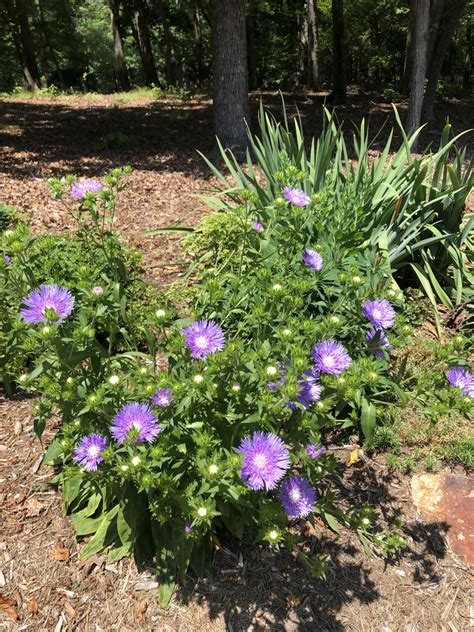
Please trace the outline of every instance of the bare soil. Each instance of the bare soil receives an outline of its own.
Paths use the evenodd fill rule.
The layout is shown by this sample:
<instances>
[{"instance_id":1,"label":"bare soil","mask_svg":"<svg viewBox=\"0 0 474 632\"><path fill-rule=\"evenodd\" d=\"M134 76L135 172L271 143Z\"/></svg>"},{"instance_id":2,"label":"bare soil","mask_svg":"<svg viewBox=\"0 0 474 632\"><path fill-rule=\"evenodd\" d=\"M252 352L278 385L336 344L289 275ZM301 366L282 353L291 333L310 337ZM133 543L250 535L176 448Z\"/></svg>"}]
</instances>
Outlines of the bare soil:
<instances>
[{"instance_id":1,"label":"bare soil","mask_svg":"<svg viewBox=\"0 0 474 632\"><path fill-rule=\"evenodd\" d=\"M152 570L140 574L131 561L109 565L101 555L84 562L78 559L80 544L75 542L70 521L63 513L60 495L49 485L54 469L40 464L44 448L33 435L31 400L18 394L15 399L0 399L0 630L63 631L226 631L402 632L467 631L474 623L472 607L472 579L463 563L454 557L445 538L449 526L442 522L422 523L412 505L408 478L390 475L382 459L363 459L345 470L343 490L348 502L369 501L379 506L386 522L400 517L408 546L398 559L387 562L377 557L367 558L354 534L343 531L338 538L326 528L306 536L308 550L329 555L330 569L326 580L310 579L288 551L273 552L263 547L224 541L216 552L214 581L197 583L192 577L180 588L166 612L156 604L156 587ZM117 228L125 240L143 253L149 277L159 285L175 279L183 258L172 236L140 238L140 231L170 225L194 225L208 211L197 197L213 183L195 149L208 152L212 149L212 115L208 98L182 103L170 100L123 102L112 96L91 99L77 97L34 100L0 99L0 201L23 208L31 217L33 231L67 232L75 227L49 196L46 178L74 172L81 176L98 177L114 166L131 164L135 170L118 209ZM340 117L356 121L369 115L377 125L390 115L390 107L365 96L353 96L350 106L340 110ZM297 105L311 134L320 127L323 94L287 98L293 110ZM136 137L136 144L128 149L99 151L93 147L106 134L120 131ZM460 103L448 108L455 131L464 128L473 117L474 105ZM426 142L438 135L447 106L441 107L438 119L423 136ZM279 96L267 94L263 99L277 109ZM46 445L57 429L52 423L43 438ZM255 111L259 96L252 98Z\"/></svg>"}]
</instances>

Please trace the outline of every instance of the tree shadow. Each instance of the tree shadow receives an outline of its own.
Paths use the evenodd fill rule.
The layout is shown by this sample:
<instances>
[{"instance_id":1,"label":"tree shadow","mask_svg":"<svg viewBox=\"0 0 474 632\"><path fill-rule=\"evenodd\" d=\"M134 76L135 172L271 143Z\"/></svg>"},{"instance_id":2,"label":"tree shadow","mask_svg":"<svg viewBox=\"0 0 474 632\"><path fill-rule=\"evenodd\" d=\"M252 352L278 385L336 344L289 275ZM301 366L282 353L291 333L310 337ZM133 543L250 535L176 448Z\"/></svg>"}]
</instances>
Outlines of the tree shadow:
<instances>
[{"instance_id":1,"label":"tree shadow","mask_svg":"<svg viewBox=\"0 0 474 632\"><path fill-rule=\"evenodd\" d=\"M438 563L449 554L444 538L450 526L444 522L420 523L416 518L412 506L404 507L390 485L394 479L381 469L365 464L344 473L340 489L347 504L370 502L381 509L383 526L393 526L395 520L402 520L406 547L396 555L386 559L376 556L368 558L355 534L343 528L339 536L326 529L305 537L303 543L304 551L311 556L324 554L329 560L329 570L325 579L317 579L308 575L293 553L285 548L278 551L261 546L242 543L224 539L215 559L213 581L190 581L176 593L176 603L189 606L192 601L207 607L211 620L223 616L228 630L232 632L242 632L251 629L256 632L298 630L304 632L341 632L348 629L358 629L352 625L346 627L345 621L352 605L371 604L387 597L387 593L403 581L414 587L429 588L443 580ZM303 525L294 525L304 533Z\"/></svg>"},{"instance_id":2,"label":"tree shadow","mask_svg":"<svg viewBox=\"0 0 474 632\"><path fill-rule=\"evenodd\" d=\"M192 171L204 178L211 175L197 152L210 153L214 144L211 100L204 96L187 102L162 100L146 103L113 103L107 106L79 100L69 102L32 100L28 101L0 99L0 143L4 149L0 161L0 171L16 178L47 177L58 177L69 171L84 174L100 175L111 168L123 164L130 164L137 169L153 171L170 170ZM344 123L343 130L348 145L350 159L355 157L353 145L353 124L359 125L363 117L367 119L373 134L382 128L372 148L376 152L383 147L393 126L395 130L393 148L398 147L402 140L391 105L380 101L378 95L353 93L348 106L335 108L339 122ZM323 107L328 93L284 94L289 115L301 114L307 140L321 133L324 121ZM439 104L436 120L426 128L421 137L421 147L431 143L436 146L447 114L455 132L463 130L468 119L474 117L474 106L467 101L454 104ZM256 129L257 112L260 101L281 120L282 104L280 93L252 93L251 99L252 127ZM468 155L472 155L472 134L466 141ZM123 134L122 143L109 137ZM402 121L406 103L400 103Z\"/></svg>"}]
</instances>

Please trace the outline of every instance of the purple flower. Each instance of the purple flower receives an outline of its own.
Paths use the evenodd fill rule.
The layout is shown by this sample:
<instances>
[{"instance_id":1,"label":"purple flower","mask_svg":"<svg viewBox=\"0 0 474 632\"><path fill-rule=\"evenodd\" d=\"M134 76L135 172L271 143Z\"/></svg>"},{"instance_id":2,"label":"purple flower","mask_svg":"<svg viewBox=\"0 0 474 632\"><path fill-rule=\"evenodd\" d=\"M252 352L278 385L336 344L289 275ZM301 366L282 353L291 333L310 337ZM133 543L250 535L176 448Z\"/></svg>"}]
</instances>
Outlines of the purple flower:
<instances>
[{"instance_id":1,"label":"purple flower","mask_svg":"<svg viewBox=\"0 0 474 632\"><path fill-rule=\"evenodd\" d=\"M308 195L301 189L297 188L292 188L287 185L284 189L284 197L293 205L302 207L306 206L310 203L310 199Z\"/></svg>"},{"instance_id":2,"label":"purple flower","mask_svg":"<svg viewBox=\"0 0 474 632\"><path fill-rule=\"evenodd\" d=\"M53 324L62 323L66 317L70 315L72 311L74 303L74 298L67 289L58 287L55 283L51 285L41 285L39 289L34 290L22 301L27 307L19 311L24 320L30 323L46 323Z\"/></svg>"},{"instance_id":3,"label":"purple flower","mask_svg":"<svg viewBox=\"0 0 474 632\"><path fill-rule=\"evenodd\" d=\"M388 352L392 351L392 347L383 329L376 328L372 328L366 336L365 341L369 348L369 352L377 358L380 359L385 359L384 349Z\"/></svg>"},{"instance_id":4,"label":"purple flower","mask_svg":"<svg viewBox=\"0 0 474 632\"><path fill-rule=\"evenodd\" d=\"M289 518L304 518L311 512L316 498L316 493L314 489L307 480L299 476L292 476L282 484L279 495L280 500Z\"/></svg>"},{"instance_id":5,"label":"purple flower","mask_svg":"<svg viewBox=\"0 0 474 632\"><path fill-rule=\"evenodd\" d=\"M174 400L172 396L172 390L168 388L163 389L158 389L155 393L151 398L154 405L161 407L168 407Z\"/></svg>"},{"instance_id":6,"label":"purple flower","mask_svg":"<svg viewBox=\"0 0 474 632\"><path fill-rule=\"evenodd\" d=\"M474 375L466 369L461 367L456 367L449 370L447 374L448 379L450 384L453 388L457 388L461 389L461 396L467 396L472 399L474 399Z\"/></svg>"},{"instance_id":7,"label":"purple flower","mask_svg":"<svg viewBox=\"0 0 474 632\"><path fill-rule=\"evenodd\" d=\"M329 340L324 340L313 347L311 354L316 366L316 369L320 372L336 375L340 375L343 371L349 367L352 361L345 348L339 343L331 339Z\"/></svg>"},{"instance_id":8,"label":"purple flower","mask_svg":"<svg viewBox=\"0 0 474 632\"><path fill-rule=\"evenodd\" d=\"M4 254L4 258L6 265L11 265L12 261L10 256L6 254Z\"/></svg>"},{"instance_id":9,"label":"purple flower","mask_svg":"<svg viewBox=\"0 0 474 632\"><path fill-rule=\"evenodd\" d=\"M186 534L190 534L193 532L193 528L191 524L192 523L187 522L184 526L184 530Z\"/></svg>"},{"instance_id":10,"label":"purple flower","mask_svg":"<svg viewBox=\"0 0 474 632\"><path fill-rule=\"evenodd\" d=\"M96 193L102 189L102 185L99 181L92 179L86 179L82 181L75 182L72 186L70 193L73 197L79 200L83 199L87 193Z\"/></svg>"},{"instance_id":11,"label":"purple flower","mask_svg":"<svg viewBox=\"0 0 474 632\"><path fill-rule=\"evenodd\" d=\"M260 232L263 231L263 226L261 223L257 222L252 222L252 227L256 232Z\"/></svg>"},{"instance_id":12,"label":"purple flower","mask_svg":"<svg viewBox=\"0 0 474 632\"><path fill-rule=\"evenodd\" d=\"M318 442L313 444L307 444L306 449L306 453L310 458L315 459L321 455L325 450L325 447L319 446Z\"/></svg>"},{"instance_id":13,"label":"purple flower","mask_svg":"<svg viewBox=\"0 0 474 632\"><path fill-rule=\"evenodd\" d=\"M221 350L224 346L224 334L220 326L213 321L202 320L193 323L189 326L183 329L186 344L191 351L193 358L204 358L209 354Z\"/></svg>"},{"instance_id":14,"label":"purple flower","mask_svg":"<svg viewBox=\"0 0 474 632\"><path fill-rule=\"evenodd\" d=\"M88 472L97 470L99 463L103 461L102 453L107 448L107 439L99 434L89 434L91 435L84 436L74 450L74 460L77 462Z\"/></svg>"},{"instance_id":15,"label":"purple flower","mask_svg":"<svg viewBox=\"0 0 474 632\"><path fill-rule=\"evenodd\" d=\"M306 409L309 409L313 404L315 402L319 400L321 395L321 387L318 380L318 376L314 369L311 369L304 372L305 376L304 378L298 378L298 385L300 389L299 393L295 399Z\"/></svg>"},{"instance_id":16,"label":"purple flower","mask_svg":"<svg viewBox=\"0 0 474 632\"><path fill-rule=\"evenodd\" d=\"M145 442L152 443L161 430L158 424L158 420L152 412L147 403L133 403L125 404L112 420L111 433L118 443L124 443L128 437L131 430L139 434L133 443Z\"/></svg>"},{"instance_id":17,"label":"purple flower","mask_svg":"<svg viewBox=\"0 0 474 632\"><path fill-rule=\"evenodd\" d=\"M378 299L365 302L362 306L363 315L377 328L389 329L393 326L396 313L389 301L386 299Z\"/></svg>"},{"instance_id":18,"label":"purple flower","mask_svg":"<svg viewBox=\"0 0 474 632\"><path fill-rule=\"evenodd\" d=\"M92 293L98 296L103 294L104 290L101 286L96 286L91 289Z\"/></svg>"},{"instance_id":19,"label":"purple flower","mask_svg":"<svg viewBox=\"0 0 474 632\"><path fill-rule=\"evenodd\" d=\"M317 252L311 249L305 249L303 252L303 257L302 257L304 265L311 268L316 271L321 271L323 264L323 259L321 255Z\"/></svg>"},{"instance_id":20,"label":"purple flower","mask_svg":"<svg viewBox=\"0 0 474 632\"><path fill-rule=\"evenodd\" d=\"M250 488L254 490L264 489L269 490L274 488L279 480L284 476L290 465L288 450L285 447L283 442L279 437L272 433L254 432L253 437L245 437L237 451L243 454L243 458L241 472L242 477Z\"/></svg>"}]
</instances>

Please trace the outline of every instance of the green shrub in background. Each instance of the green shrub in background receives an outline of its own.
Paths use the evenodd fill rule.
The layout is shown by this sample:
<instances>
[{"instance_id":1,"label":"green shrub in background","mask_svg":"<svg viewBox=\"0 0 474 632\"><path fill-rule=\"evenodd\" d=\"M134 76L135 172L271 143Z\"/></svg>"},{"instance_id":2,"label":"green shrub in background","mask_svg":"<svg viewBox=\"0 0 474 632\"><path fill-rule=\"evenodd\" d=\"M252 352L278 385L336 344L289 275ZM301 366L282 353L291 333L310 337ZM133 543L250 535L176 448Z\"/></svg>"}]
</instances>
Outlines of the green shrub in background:
<instances>
[{"instance_id":1,"label":"green shrub in background","mask_svg":"<svg viewBox=\"0 0 474 632\"><path fill-rule=\"evenodd\" d=\"M22 300L32 290L44 284L55 284L68 287L76 295L76 301L89 304L98 300L95 290L101 292L101 313L94 321L95 338L103 345L111 345L113 350L144 349L152 341L146 323L157 308L163 306L163 295L141 279L140 254L122 245L109 228L113 219L112 214L116 191L110 196L104 188L103 196L92 194L81 202L75 218L79 229L71 235L47 235L31 236L27 227L21 223L14 228L0 233L1 272L0 277L0 379L9 393L12 388L12 383L40 357L45 346L40 338L30 336L30 331L18 315ZM121 320L116 323L113 339L107 338L108 322L107 304L111 301L120 301ZM65 201L67 192L75 179L68 178L66 182L52 182L57 197ZM110 187L121 187L126 172L116 171L109 183ZM67 212L76 213L74 203L68 199ZM99 207L103 202L108 207L107 218ZM90 217L95 215L101 226L96 227Z\"/></svg>"}]
</instances>

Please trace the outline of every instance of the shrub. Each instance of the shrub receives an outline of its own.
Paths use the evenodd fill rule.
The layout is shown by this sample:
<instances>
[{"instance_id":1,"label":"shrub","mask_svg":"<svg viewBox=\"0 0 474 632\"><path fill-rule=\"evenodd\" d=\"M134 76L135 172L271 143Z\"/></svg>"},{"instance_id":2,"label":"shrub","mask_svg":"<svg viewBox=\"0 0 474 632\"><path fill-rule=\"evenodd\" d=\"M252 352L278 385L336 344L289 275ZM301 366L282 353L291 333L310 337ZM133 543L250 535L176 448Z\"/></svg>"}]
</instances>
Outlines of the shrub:
<instances>
[{"instance_id":1,"label":"shrub","mask_svg":"<svg viewBox=\"0 0 474 632\"><path fill-rule=\"evenodd\" d=\"M94 321L94 330L97 343L111 345L114 351L147 349L152 340L148 331L148 320L157 308L163 306L163 295L140 279L140 256L135 252L121 245L116 236L109 231L91 226L87 217L90 213L97 214L97 222L102 222L103 214L99 209L100 201L91 192L87 201L82 201L76 218L80 227L76 233L67 236L53 235L31 236L23 223L0 235L0 379L9 393L12 388L12 382L40 358L46 345L41 337L32 335L18 314L24 297L43 284L54 284L66 287L74 294L77 303L101 305ZM112 339L109 339L107 307L112 301L120 303L120 315ZM72 181L68 183L53 183L61 197ZM115 195L105 200L111 211ZM115 177L121 180L123 174L117 172ZM94 294L96 287L101 291L100 295Z\"/></svg>"}]
</instances>

